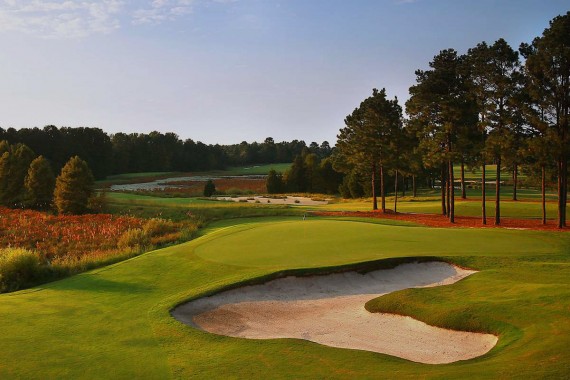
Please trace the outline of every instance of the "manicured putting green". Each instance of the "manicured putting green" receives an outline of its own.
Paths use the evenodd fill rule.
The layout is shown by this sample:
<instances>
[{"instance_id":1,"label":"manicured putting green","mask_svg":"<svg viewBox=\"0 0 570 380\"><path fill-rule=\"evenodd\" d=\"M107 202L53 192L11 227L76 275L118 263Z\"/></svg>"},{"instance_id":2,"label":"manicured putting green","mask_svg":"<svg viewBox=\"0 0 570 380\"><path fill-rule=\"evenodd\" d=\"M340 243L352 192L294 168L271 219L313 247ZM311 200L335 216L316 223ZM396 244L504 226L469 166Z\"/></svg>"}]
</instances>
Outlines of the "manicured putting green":
<instances>
[{"instance_id":1,"label":"manicured putting green","mask_svg":"<svg viewBox=\"0 0 570 380\"><path fill-rule=\"evenodd\" d=\"M377 259L383 257L480 255L491 256L497 254L504 256L511 252L518 255L526 253L536 255L559 251L561 241L554 236L547 236L541 233L529 231L524 234L516 231L485 229L443 229L400 226L388 226L368 223L343 222L328 220L300 220L238 226L222 230L212 235L195 249L194 253L206 260L239 266L270 267L290 266L297 267L314 267Z\"/></svg>"}]
</instances>

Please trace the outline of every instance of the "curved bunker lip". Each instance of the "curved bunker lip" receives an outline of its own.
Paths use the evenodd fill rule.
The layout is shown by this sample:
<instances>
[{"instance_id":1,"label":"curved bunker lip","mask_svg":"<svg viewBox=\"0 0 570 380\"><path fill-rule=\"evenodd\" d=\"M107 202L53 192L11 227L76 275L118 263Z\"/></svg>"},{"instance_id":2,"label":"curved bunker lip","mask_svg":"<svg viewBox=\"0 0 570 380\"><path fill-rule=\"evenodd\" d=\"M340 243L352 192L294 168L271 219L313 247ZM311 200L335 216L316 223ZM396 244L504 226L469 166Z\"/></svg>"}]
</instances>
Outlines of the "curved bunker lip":
<instances>
[{"instance_id":1,"label":"curved bunker lip","mask_svg":"<svg viewBox=\"0 0 570 380\"><path fill-rule=\"evenodd\" d=\"M429 364L441 364L470 359L483 355L492 349L499 339L494 335L451 330L431 326L410 317L379 313L370 313L363 306L369 300L401 289L440 286L452 284L476 272L440 262L402 264L393 269L372 271L365 274L350 272L304 277L287 277L269 281L263 284L243 287L226 291L207 297L197 299L181 305L172 310L173 317L182 322L204 331L227 336L254 339L297 338L335 347L364 350L391 355L417 362Z\"/></svg>"}]
</instances>

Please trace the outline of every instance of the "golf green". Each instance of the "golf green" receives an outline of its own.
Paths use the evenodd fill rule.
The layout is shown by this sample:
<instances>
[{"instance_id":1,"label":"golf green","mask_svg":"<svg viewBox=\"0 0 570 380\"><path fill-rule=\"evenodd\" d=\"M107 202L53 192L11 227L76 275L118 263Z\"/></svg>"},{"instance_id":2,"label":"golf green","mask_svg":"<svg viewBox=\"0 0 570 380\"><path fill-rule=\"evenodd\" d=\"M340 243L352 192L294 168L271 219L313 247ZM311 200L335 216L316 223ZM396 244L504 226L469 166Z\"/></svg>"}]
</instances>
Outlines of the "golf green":
<instances>
[{"instance_id":1,"label":"golf green","mask_svg":"<svg viewBox=\"0 0 570 380\"><path fill-rule=\"evenodd\" d=\"M472 256L483 255L487 256L517 254L547 254L560 248L561 241L554 236L550 237L541 232L487 229L454 229L380 225L371 223L356 223L351 221L317 220L309 219L239 226L225 229L210 236L194 249L194 253L206 260L232 265L258 267L314 267L336 265L388 257L425 256Z\"/></svg>"}]
</instances>

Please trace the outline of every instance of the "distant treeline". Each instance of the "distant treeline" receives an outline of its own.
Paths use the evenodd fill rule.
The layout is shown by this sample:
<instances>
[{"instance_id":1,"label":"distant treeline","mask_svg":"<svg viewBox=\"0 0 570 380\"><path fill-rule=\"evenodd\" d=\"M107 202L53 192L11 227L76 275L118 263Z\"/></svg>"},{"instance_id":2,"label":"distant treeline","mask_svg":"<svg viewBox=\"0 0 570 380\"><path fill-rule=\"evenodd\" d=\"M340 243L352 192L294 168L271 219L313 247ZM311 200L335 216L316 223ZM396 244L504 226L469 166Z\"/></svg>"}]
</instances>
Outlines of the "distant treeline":
<instances>
[{"instance_id":1,"label":"distant treeline","mask_svg":"<svg viewBox=\"0 0 570 380\"><path fill-rule=\"evenodd\" d=\"M332 149L327 141L319 145L315 141L308 145L302 140L294 140L290 142L275 142L270 136L261 143L254 142L229 145L209 145L189 139L183 141L174 133L161 133L155 131L147 134L141 133L118 133L109 135L99 128L84 128L58 127L51 125L43 128L0 129L0 141L5 140L12 144L21 143L27 145L38 155L42 155L50 161L55 172L58 172L71 157L78 156L86 161L97 179L102 179L109 175L133 172L164 171L201 171L226 168L232 166L285 162L292 162L296 156L307 152L316 154L320 158L325 158L331 155Z\"/></svg>"}]
</instances>

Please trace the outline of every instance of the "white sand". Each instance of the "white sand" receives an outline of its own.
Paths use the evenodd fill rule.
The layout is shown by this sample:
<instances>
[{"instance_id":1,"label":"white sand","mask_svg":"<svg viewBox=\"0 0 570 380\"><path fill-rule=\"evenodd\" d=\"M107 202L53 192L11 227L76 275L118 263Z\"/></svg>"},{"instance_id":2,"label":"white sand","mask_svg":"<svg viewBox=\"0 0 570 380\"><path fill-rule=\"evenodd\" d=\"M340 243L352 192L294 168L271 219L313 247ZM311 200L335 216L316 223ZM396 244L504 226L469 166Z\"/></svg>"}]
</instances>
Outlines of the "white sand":
<instances>
[{"instance_id":1,"label":"white sand","mask_svg":"<svg viewBox=\"0 0 570 380\"><path fill-rule=\"evenodd\" d=\"M230 197L227 196L223 197L216 197L217 199L227 201L255 203L268 204L277 204L296 205L300 206L317 205L324 205L328 204L328 200L314 200L308 197L290 196L285 196L281 198L272 198L265 196L250 196Z\"/></svg>"},{"instance_id":2,"label":"white sand","mask_svg":"<svg viewBox=\"0 0 570 380\"><path fill-rule=\"evenodd\" d=\"M353 272L307 277L288 277L271 281L264 284L239 288L189 302L172 310L172 315L180 321L209 332L228 336L255 339L288 338L298 338L336 347L365 350L387 354L422 363L439 364L470 359L485 354L496 344L498 339L495 335L455 331L434 327L409 317L367 312L364 307L365 302L380 295L411 287L428 287L452 284L474 273L445 263L432 262L401 265L393 269L373 271L363 275Z\"/></svg>"}]
</instances>

